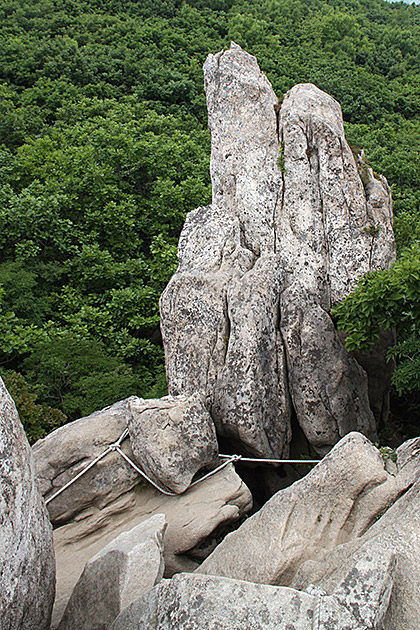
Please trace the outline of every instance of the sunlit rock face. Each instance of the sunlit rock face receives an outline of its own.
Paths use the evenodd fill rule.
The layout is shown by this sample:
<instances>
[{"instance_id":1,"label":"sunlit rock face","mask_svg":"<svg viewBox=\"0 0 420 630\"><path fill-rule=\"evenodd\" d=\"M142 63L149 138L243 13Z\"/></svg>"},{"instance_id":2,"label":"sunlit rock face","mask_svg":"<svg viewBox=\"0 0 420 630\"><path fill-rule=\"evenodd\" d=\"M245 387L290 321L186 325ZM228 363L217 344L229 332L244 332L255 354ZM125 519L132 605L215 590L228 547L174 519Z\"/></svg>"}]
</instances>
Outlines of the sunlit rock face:
<instances>
[{"instance_id":1,"label":"sunlit rock face","mask_svg":"<svg viewBox=\"0 0 420 630\"><path fill-rule=\"evenodd\" d=\"M389 267L395 256L390 188L383 177L376 178L360 156L354 156L345 139L340 104L312 84L300 84L289 90L281 103L254 58L232 42L231 49L207 57L204 70L212 148L211 156L212 204L189 213L179 243L179 267L161 298L161 318L170 394L189 394L197 391L204 394L219 434L229 439L240 451L263 457L287 456L291 439L291 420L294 413L309 442L322 455L345 434L354 429L375 440L377 424L386 409L388 375L378 382L378 365L385 364L385 344L378 350L370 392L367 371L346 351L329 313L331 308L347 295L366 271Z\"/></svg>"}]
</instances>

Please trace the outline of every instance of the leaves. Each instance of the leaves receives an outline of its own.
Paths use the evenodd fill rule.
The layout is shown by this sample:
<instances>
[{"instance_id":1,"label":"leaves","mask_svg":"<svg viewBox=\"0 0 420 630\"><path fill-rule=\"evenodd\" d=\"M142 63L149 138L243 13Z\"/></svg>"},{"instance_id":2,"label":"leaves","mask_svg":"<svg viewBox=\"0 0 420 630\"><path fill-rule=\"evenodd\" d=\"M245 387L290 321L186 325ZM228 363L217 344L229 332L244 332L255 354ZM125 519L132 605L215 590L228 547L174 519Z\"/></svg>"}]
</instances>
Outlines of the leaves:
<instances>
[{"instance_id":1,"label":"leaves","mask_svg":"<svg viewBox=\"0 0 420 630\"><path fill-rule=\"evenodd\" d=\"M71 417L108 403L111 396L165 391L162 349L160 345L158 297L176 268L176 244L187 212L211 201L209 169L210 142L201 67L207 55L229 46L231 38L255 55L279 96L297 82L314 82L341 102L349 141L364 148L372 168L385 174L392 186L397 240L401 251L420 240L420 80L419 67L420 9L414 6L362 0L147 0L5 0L0 7L0 272L1 298L0 363L23 377L38 397L34 404L56 404ZM348 329L348 347L360 347L376 337L380 326L398 326L400 345L394 355L401 364L411 361L417 333L409 326L417 317L417 269L409 254L393 270L365 280L338 316ZM401 372L402 382L414 383L414 371ZM72 348L78 360L67 357L65 344ZM67 380L61 398L57 393L65 376Z\"/></svg>"},{"instance_id":2,"label":"leaves","mask_svg":"<svg viewBox=\"0 0 420 630\"><path fill-rule=\"evenodd\" d=\"M393 383L400 395L420 388L419 370L420 364L420 245L415 244L403 251L400 257L389 270L373 272L362 279L352 294L351 294L331 312L336 319L338 328L347 333L346 346L348 350L366 350L373 346L374 341L379 337L380 329L397 328L399 343L389 350L389 358L397 358L397 367L393 376Z\"/></svg>"}]
</instances>

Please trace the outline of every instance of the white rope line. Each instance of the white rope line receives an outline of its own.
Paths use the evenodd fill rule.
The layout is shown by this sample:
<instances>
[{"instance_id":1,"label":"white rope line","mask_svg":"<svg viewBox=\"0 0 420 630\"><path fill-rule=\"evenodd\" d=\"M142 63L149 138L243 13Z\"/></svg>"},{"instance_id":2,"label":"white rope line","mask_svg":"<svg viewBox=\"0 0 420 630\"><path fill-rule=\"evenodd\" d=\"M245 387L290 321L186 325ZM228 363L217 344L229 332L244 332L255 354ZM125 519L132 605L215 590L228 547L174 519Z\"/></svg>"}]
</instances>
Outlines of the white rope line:
<instances>
[{"instance_id":1,"label":"white rope line","mask_svg":"<svg viewBox=\"0 0 420 630\"><path fill-rule=\"evenodd\" d=\"M118 449L123 440L128 436L128 429L125 429L118 440L107 447L105 451L104 451L91 462L80 472L72 479L61 488L49 498L44 501L46 505L58 496L70 486L87 472L97 463L107 455L108 453Z\"/></svg>"},{"instance_id":2,"label":"white rope line","mask_svg":"<svg viewBox=\"0 0 420 630\"><path fill-rule=\"evenodd\" d=\"M129 434L128 429L125 429L118 440L110 445L98 456L73 478L45 501L46 506L48 504L57 497L80 478L109 453L115 451L139 474L144 478L155 488L160 492L168 496L178 496L177 493L164 489L157 484L123 452L119 445L127 438ZM192 487L204 480L208 478L227 466L230 463L237 460L240 456L234 455L230 456L226 456L228 460L224 462L217 467L190 484L189 488Z\"/></svg>"},{"instance_id":3,"label":"white rope line","mask_svg":"<svg viewBox=\"0 0 420 630\"><path fill-rule=\"evenodd\" d=\"M86 473L109 453L115 451L139 474L161 493L170 496L178 496L177 493L164 489L157 484L122 451L121 444L129 435L127 427L117 441L111 444L98 456L73 478L45 501L46 506ZM287 463L298 464L317 464L320 460L284 460L253 458L248 458L241 455L227 455L219 454L219 458L227 460L189 485L190 488L210 477L228 465L239 461L275 464Z\"/></svg>"},{"instance_id":4,"label":"white rope line","mask_svg":"<svg viewBox=\"0 0 420 630\"><path fill-rule=\"evenodd\" d=\"M252 458L244 457L240 455L233 455L235 456L219 454L219 458L229 458L233 457L236 459L233 461L257 462L261 463L284 464L282 463L295 464L317 464L322 460L309 460L301 459L297 460L285 459L272 459L256 458Z\"/></svg>"},{"instance_id":5,"label":"white rope line","mask_svg":"<svg viewBox=\"0 0 420 630\"><path fill-rule=\"evenodd\" d=\"M320 618L321 608L322 598L320 594L316 595L314 611L313 624L312 626L313 630L319 630L320 624Z\"/></svg>"}]
</instances>

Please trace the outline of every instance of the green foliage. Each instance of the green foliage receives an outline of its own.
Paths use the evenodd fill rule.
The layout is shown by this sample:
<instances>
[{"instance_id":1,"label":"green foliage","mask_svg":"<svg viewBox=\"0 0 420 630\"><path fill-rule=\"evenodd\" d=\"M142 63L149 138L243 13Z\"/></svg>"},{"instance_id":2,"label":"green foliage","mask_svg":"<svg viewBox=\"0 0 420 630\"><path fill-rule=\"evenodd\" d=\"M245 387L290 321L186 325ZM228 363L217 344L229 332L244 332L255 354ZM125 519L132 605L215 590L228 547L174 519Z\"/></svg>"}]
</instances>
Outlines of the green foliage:
<instances>
[{"instance_id":1,"label":"green foliage","mask_svg":"<svg viewBox=\"0 0 420 630\"><path fill-rule=\"evenodd\" d=\"M279 97L297 82L314 82L341 102L349 141L364 148L370 165L387 177L392 186L397 241L401 251L420 240L420 7L374 0L145 0L5 0L0 7L0 284L0 363L19 374L38 397L36 404L56 406L72 418L130 394L153 395L166 391L159 328L158 297L176 267L176 244L187 211L210 202L209 147L201 68L206 55L228 46L231 38L257 57ZM416 358L409 350L418 339L404 317L393 316L401 336L394 354L400 365L394 380L400 392L415 386ZM378 323L369 319L367 332L357 328L358 308L346 315L350 342L375 333ZM359 307L376 309L381 293L372 279L371 298L360 298ZM394 294L402 291L403 272L395 268ZM282 151L277 165L284 170Z\"/></svg>"},{"instance_id":2,"label":"green foliage","mask_svg":"<svg viewBox=\"0 0 420 630\"><path fill-rule=\"evenodd\" d=\"M13 371L2 373L3 380L15 403L22 423L23 423L28 439L31 444L35 442L56 428L64 424L66 420L66 416L59 410L46 405L42 405L37 403L39 388L31 387L22 375Z\"/></svg>"},{"instance_id":3,"label":"green foliage","mask_svg":"<svg viewBox=\"0 0 420 630\"><path fill-rule=\"evenodd\" d=\"M284 141L281 141L280 146L280 151L279 155L277 159L277 166L281 172L281 173L285 173L285 164L284 145Z\"/></svg>"},{"instance_id":4,"label":"green foliage","mask_svg":"<svg viewBox=\"0 0 420 630\"><path fill-rule=\"evenodd\" d=\"M42 383L42 397L45 402L61 410L71 419L87 415L100 408L132 395L145 395L150 387L150 376L147 371L134 373L131 367L106 352L105 347L96 340L79 338L72 332L55 332L47 339L34 344L31 353L23 362L23 368L30 381Z\"/></svg>"},{"instance_id":5,"label":"green foliage","mask_svg":"<svg viewBox=\"0 0 420 630\"><path fill-rule=\"evenodd\" d=\"M395 463L397 460L397 456L396 449L388 446L380 446L379 443L374 444L378 449L384 462L386 463L389 460Z\"/></svg>"},{"instance_id":6,"label":"green foliage","mask_svg":"<svg viewBox=\"0 0 420 630\"><path fill-rule=\"evenodd\" d=\"M400 395L416 390L420 390L420 245L414 245L405 250L390 269L371 273L364 277L353 292L346 300L332 310L332 314L337 320L337 327L347 333L346 346L348 350L368 350L378 338L381 329L397 328L399 342L389 350L389 358L398 359L397 366L393 376L393 383Z\"/></svg>"}]
</instances>

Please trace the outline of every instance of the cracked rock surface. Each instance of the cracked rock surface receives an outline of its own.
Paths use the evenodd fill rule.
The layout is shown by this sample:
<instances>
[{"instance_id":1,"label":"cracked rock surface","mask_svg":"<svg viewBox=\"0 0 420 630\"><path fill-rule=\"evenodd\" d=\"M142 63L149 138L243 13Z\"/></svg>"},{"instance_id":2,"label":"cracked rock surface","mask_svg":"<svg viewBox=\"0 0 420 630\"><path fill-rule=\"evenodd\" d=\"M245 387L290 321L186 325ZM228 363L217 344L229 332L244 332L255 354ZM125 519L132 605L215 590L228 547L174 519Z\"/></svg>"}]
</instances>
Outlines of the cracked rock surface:
<instances>
[{"instance_id":1,"label":"cracked rock surface","mask_svg":"<svg viewBox=\"0 0 420 630\"><path fill-rule=\"evenodd\" d=\"M229 439L242 452L264 457L287 457L291 438L291 418L294 413L310 444L323 455L344 435L352 430L361 431L371 439L376 439L376 426L386 409L389 374L385 370L383 380L373 379L345 349L328 311L349 293L366 271L389 267L395 256L390 188L383 177L374 175L360 155L354 156L345 139L340 104L310 83L295 86L286 94L281 104L255 58L233 43L230 49L208 57L204 71L212 149L211 155L212 205L189 212L179 243L179 267L161 298L161 321L170 394L188 395L198 391L205 395L219 434ZM377 352L384 362L385 343Z\"/></svg>"}]
</instances>

